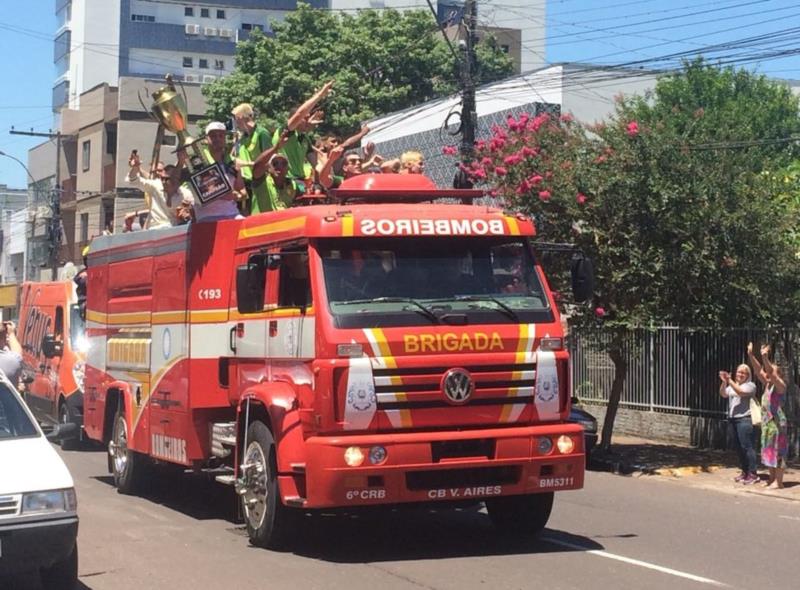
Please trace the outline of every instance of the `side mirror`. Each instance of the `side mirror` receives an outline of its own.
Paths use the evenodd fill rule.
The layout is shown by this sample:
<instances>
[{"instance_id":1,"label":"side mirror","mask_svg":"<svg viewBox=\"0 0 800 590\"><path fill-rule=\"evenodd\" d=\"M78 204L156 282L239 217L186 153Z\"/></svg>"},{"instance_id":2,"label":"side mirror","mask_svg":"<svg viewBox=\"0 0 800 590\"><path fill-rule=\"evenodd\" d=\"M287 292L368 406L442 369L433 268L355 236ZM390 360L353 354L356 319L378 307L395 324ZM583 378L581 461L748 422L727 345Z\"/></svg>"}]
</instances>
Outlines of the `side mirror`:
<instances>
[{"instance_id":1,"label":"side mirror","mask_svg":"<svg viewBox=\"0 0 800 590\"><path fill-rule=\"evenodd\" d=\"M42 343L42 352L46 358L54 358L63 354L63 343L56 340L54 335L50 334L44 336Z\"/></svg>"},{"instance_id":2,"label":"side mirror","mask_svg":"<svg viewBox=\"0 0 800 590\"><path fill-rule=\"evenodd\" d=\"M265 266L257 261L251 261L246 264L237 267L236 278L237 310L241 313L257 313L263 311L266 281L266 270Z\"/></svg>"},{"instance_id":3,"label":"side mirror","mask_svg":"<svg viewBox=\"0 0 800 590\"><path fill-rule=\"evenodd\" d=\"M584 302L588 300L592 297L594 290L594 275L593 266L591 260L579 252L572 257L571 270L571 279L573 296L576 302Z\"/></svg>"}]
</instances>

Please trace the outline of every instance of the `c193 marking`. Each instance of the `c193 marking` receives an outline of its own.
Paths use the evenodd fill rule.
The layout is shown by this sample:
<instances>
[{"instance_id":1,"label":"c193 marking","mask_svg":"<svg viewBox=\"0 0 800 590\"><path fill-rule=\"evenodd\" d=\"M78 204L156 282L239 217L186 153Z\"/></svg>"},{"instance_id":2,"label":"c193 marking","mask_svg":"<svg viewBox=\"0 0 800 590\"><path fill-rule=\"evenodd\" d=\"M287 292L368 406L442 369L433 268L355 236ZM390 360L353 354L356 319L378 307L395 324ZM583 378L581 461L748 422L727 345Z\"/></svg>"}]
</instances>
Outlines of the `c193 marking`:
<instances>
[{"instance_id":1,"label":"c193 marking","mask_svg":"<svg viewBox=\"0 0 800 590\"><path fill-rule=\"evenodd\" d=\"M222 290L213 288L206 288L198 290L198 298L201 300L217 300L222 299Z\"/></svg>"}]
</instances>

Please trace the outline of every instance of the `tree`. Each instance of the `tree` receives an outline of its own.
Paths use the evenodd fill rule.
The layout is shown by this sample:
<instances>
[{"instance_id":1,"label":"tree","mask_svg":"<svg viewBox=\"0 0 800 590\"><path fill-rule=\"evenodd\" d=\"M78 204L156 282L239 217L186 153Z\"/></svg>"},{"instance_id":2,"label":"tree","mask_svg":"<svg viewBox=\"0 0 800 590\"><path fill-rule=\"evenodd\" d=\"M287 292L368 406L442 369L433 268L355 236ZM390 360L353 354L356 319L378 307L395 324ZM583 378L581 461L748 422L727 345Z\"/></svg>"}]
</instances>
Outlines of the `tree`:
<instances>
[{"instance_id":1,"label":"tree","mask_svg":"<svg viewBox=\"0 0 800 590\"><path fill-rule=\"evenodd\" d=\"M605 345L616 369L600 446L608 449L616 412L627 372L622 336L628 329L656 324L671 324L692 327L760 325L798 319L798 310L785 305L797 296L795 220L798 212L797 199L785 198L769 171L792 160L795 148L780 139L792 136L800 129L797 101L786 88L745 71L719 70L697 60L679 73L660 79L651 95L620 100L609 123L587 129L567 116L523 116L495 129L492 138L477 145L478 157L467 170L474 180L486 180L510 203L534 216L542 241L573 242L594 259L596 266L596 295L592 305L577 308L571 321L578 326L602 326L610 338ZM555 276L556 285L564 285L564 277Z\"/></svg>"},{"instance_id":2,"label":"tree","mask_svg":"<svg viewBox=\"0 0 800 590\"><path fill-rule=\"evenodd\" d=\"M225 119L236 104L247 101L253 104L267 124L276 125L285 121L289 113L326 80L336 79L335 91L326 101L326 120L320 131L346 135L359 128L362 122L380 115L400 110L455 91L457 80L455 58L439 33L436 22L428 11L365 10L352 15L314 9L299 3L298 9L287 14L285 21L272 23L273 37L254 31L250 39L237 45L236 69L232 74L204 87L210 117ZM510 59L489 38L478 47L480 82L506 77L512 70Z\"/></svg>"}]
</instances>

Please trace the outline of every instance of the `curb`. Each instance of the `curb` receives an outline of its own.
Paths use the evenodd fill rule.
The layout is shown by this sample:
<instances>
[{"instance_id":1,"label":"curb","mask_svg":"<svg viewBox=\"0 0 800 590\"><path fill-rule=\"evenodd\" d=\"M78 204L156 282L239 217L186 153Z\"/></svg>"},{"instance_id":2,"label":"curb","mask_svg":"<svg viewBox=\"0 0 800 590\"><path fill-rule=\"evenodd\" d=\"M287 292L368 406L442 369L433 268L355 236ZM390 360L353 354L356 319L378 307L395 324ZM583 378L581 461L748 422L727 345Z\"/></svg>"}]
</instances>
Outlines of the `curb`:
<instances>
[{"instance_id":1,"label":"curb","mask_svg":"<svg viewBox=\"0 0 800 590\"><path fill-rule=\"evenodd\" d=\"M592 471L610 472L616 475L637 477L646 476L660 476L674 481L703 473L714 473L724 467L717 465L711 465L705 466L693 465L670 468L651 467L643 464L630 463L622 459L593 457L590 466ZM693 482L695 487L723 493L748 494L769 498L785 500L793 502L800 502L800 495L783 493L743 486L734 488L728 488L703 482Z\"/></svg>"}]
</instances>

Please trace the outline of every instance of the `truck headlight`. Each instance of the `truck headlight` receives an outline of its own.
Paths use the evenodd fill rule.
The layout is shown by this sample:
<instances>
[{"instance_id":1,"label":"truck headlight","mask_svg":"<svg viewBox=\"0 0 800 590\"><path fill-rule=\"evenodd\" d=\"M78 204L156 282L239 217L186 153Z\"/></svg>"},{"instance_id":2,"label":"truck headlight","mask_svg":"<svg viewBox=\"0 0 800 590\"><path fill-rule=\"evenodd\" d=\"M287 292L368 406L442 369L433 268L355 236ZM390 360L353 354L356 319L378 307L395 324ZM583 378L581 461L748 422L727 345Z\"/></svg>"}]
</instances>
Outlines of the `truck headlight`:
<instances>
[{"instance_id":1,"label":"truck headlight","mask_svg":"<svg viewBox=\"0 0 800 590\"><path fill-rule=\"evenodd\" d=\"M22 500L22 508L21 513L24 515L66 512L73 512L77 510L77 498L73 487L68 489L34 492L24 494Z\"/></svg>"}]
</instances>

